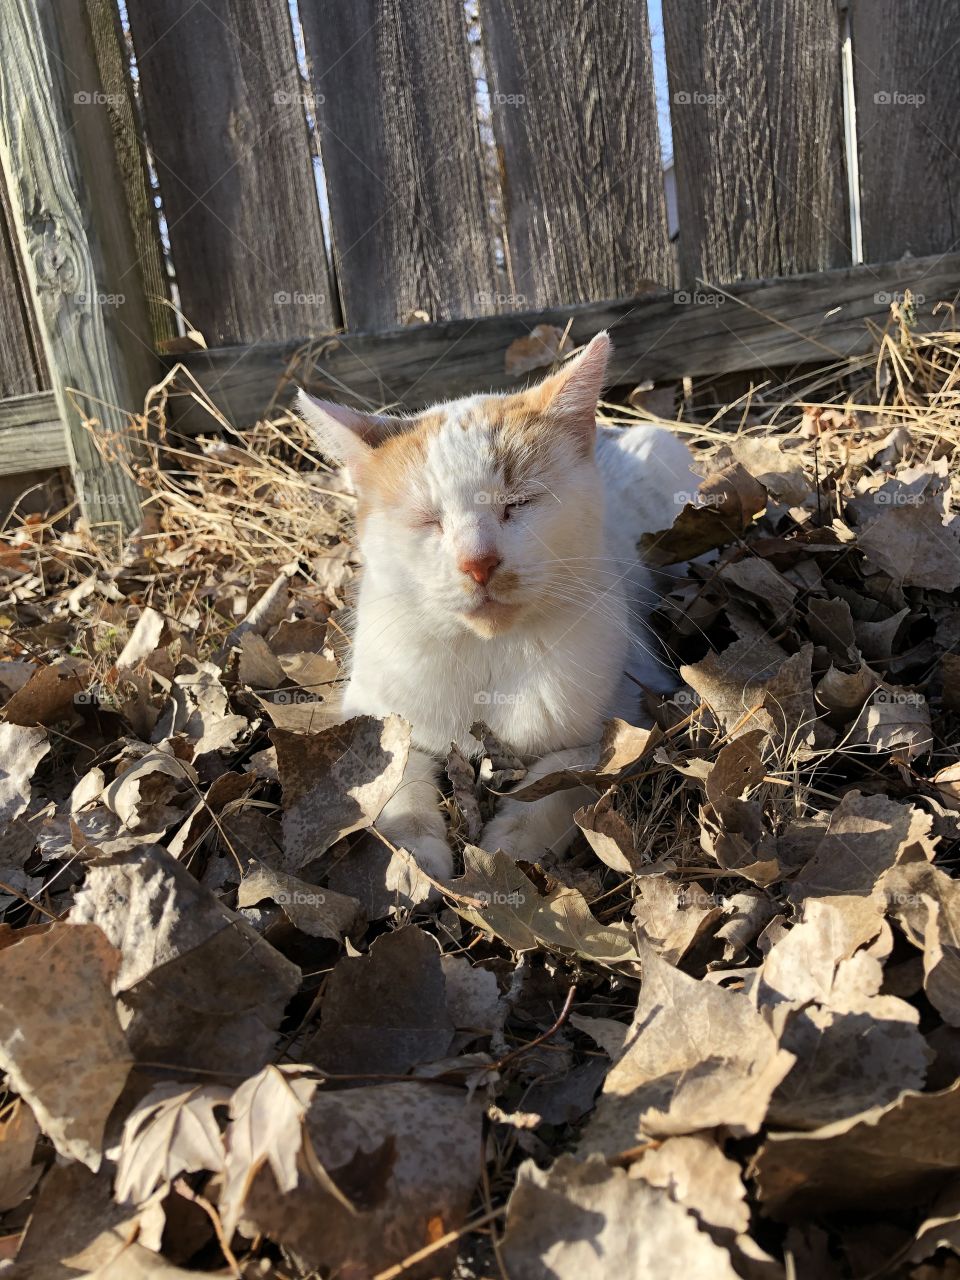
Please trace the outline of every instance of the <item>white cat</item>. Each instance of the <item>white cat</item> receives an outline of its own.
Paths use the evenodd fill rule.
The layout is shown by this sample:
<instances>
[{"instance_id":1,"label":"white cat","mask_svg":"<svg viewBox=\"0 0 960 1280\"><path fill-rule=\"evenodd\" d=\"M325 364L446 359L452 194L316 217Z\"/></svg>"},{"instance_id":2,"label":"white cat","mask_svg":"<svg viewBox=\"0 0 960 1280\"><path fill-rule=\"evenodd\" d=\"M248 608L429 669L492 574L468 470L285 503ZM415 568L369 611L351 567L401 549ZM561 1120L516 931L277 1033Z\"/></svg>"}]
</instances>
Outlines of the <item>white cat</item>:
<instances>
[{"instance_id":1,"label":"white cat","mask_svg":"<svg viewBox=\"0 0 960 1280\"><path fill-rule=\"evenodd\" d=\"M468 728L479 718L532 766L527 779L592 761L605 718L636 720L642 685L663 690L674 685L654 654L643 620L654 600L648 571L640 564L635 546L641 534L670 526L686 494L697 487L686 445L667 431L650 427L598 428L594 418L612 344L602 332L576 357L532 389L513 394L469 396L405 418L371 416L300 393L298 406L325 454L346 464L358 492L358 538L364 561L344 709L349 715L400 713L413 724L413 747L401 786L375 824L389 840L411 851L428 874L447 880L453 869L437 787L442 759L454 741L468 754L477 752ZM532 803L504 799L480 838L481 847L536 861L548 847L560 853L576 833L571 814L591 797L577 787Z\"/></svg>"}]
</instances>

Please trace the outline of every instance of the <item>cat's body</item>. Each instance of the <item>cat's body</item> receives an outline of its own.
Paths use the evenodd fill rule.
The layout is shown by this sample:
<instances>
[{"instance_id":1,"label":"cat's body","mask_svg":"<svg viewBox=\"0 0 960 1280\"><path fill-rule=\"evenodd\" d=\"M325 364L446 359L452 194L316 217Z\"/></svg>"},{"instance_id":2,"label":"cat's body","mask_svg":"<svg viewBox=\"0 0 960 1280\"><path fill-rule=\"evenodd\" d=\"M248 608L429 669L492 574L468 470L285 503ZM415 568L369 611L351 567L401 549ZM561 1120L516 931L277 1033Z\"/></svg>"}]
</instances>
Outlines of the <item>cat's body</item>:
<instances>
[{"instance_id":1,"label":"cat's body","mask_svg":"<svg viewBox=\"0 0 960 1280\"><path fill-rule=\"evenodd\" d=\"M596 429L594 417L610 342L601 334L582 355L535 389L512 396L475 396L452 402L410 420L374 419L302 397L300 407L329 453L347 462L360 493L359 538L364 560L344 710L349 715L399 713L412 723L414 746L403 783L376 823L388 838L410 849L429 873L444 879L451 869L437 782L441 762L453 741L468 754L477 750L468 728L479 718L508 745L533 764L532 775L589 762L604 720L614 715L635 719L643 686L663 689L670 681L654 653L642 619L653 601L650 579L635 553L640 535L672 524L680 495L694 487L687 447L668 432L650 428ZM586 796L576 787L532 804L506 800L481 837L481 845L535 860L548 846L560 850L576 831L570 817Z\"/></svg>"}]
</instances>

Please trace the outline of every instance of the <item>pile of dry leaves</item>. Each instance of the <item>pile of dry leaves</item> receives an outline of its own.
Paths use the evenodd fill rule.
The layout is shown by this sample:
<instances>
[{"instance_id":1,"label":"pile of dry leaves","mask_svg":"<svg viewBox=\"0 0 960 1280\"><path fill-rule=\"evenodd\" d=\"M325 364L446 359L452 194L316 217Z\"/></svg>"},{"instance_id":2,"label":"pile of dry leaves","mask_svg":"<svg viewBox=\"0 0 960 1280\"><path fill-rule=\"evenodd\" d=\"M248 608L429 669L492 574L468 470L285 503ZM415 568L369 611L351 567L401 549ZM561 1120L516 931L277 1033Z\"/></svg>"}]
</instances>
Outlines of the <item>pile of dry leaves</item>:
<instances>
[{"instance_id":1,"label":"pile of dry leaves","mask_svg":"<svg viewBox=\"0 0 960 1280\"><path fill-rule=\"evenodd\" d=\"M882 342L874 402L781 406L735 433L695 431L705 482L672 528L648 539L648 556L660 566L697 556L688 577L671 581L655 622L681 664L681 690L651 706L654 729L612 722L588 782L597 799L576 815L582 835L565 861L528 866L472 844L499 791L515 786L529 798L572 784L569 774L523 786L523 765L479 723L476 758L449 757L447 805L462 872L442 892L370 828L403 772L411 727L398 717L337 722L336 695L353 561L349 537L353 498L337 474L317 470L289 419L241 438L150 445L146 478L157 498L145 532L120 564L107 563L82 528L33 519L3 537L0 686L0 1057L7 1085L0 1123L1 1276L30 1277L327 1276L355 1280L444 1276L576 1280L605 1277L927 1277L960 1275L960 826L960 524L952 511L960 388L960 333L915 339L904 329Z\"/></svg>"}]
</instances>

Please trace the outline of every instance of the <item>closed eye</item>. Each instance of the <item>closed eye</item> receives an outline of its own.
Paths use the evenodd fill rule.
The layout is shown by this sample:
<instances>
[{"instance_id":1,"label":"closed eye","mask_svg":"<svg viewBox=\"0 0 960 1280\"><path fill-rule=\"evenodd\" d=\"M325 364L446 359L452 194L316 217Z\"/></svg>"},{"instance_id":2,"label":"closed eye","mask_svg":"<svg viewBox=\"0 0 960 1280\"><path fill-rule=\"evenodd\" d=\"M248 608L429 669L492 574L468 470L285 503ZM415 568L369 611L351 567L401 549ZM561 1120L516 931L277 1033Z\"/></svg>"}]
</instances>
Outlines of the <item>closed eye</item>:
<instances>
[{"instance_id":1,"label":"closed eye","mask_svg":"<svg viewBox=\"0 0 960 1280\"><path fill-rule=\"evenodd\" d=\"M522 507L530 505L533 502L536 495L518 495L504 504L502 519L506 521L510 519L512 513Z\"/></svg>"},{"instance_id":2,"label":"closed eye","mask_svg":"<svg viewBox=\"0 0 960 1280\"><path fill-rule=\"evenodd\" d=\"M414 527L418 529L442 531L442 522L439 516L434 514L424 514L415 520Z\"/></svg>"}]
</instances>

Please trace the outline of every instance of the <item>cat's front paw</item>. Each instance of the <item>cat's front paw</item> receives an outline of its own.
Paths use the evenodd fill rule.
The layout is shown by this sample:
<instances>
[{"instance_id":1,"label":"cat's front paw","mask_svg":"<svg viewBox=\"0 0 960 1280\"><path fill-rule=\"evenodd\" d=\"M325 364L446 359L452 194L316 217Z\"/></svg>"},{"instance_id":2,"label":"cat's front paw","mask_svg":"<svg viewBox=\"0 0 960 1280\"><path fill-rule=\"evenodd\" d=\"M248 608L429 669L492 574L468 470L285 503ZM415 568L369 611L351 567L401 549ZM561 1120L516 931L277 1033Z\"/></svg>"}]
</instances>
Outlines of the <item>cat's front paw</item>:
<instances>
[{"instance_id":1,"label":"cat's front paw","mask_svg":"<svg viewBox=\"0 0 960 1280\"><path fill-rule=\"evenodd\" d=\"M414 858L421 870L434 879L443 882L449 881L453 874L453 853L444 839L428 835L420 835L400 842L403 846Z\"/></svg>"},{"instance_id":2,"label":"cat's front paw","mask_svg":"<svg viewBox=\"0 0 960 1280\"><path fill-rule=\"evenodd\" d=\"M479 842L480 847L491 853L499 849L515 860L535 862L542 858L546 847L537 823L532 821L529 806L519 802L501 802L501 810L483 828Z\"/></svg>"}]
</instances>

